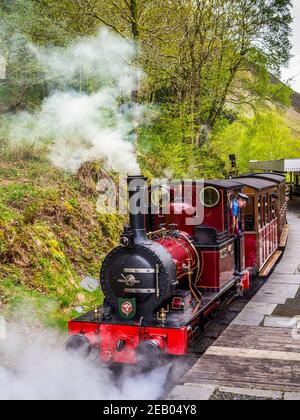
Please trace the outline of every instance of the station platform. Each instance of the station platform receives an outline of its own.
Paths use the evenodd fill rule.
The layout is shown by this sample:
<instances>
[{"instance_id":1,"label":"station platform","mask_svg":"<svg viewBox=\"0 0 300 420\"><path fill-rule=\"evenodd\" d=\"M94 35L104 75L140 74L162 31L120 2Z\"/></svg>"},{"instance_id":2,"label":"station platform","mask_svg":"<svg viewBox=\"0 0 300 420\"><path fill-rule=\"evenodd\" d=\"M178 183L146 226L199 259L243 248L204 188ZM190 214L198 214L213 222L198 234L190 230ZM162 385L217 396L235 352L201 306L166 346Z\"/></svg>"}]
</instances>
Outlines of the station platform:
<instances>
[{"instance_id":1,"label":"station platform","mask_svg":"<svg viewBox=\"0 0 300 420\"><path fill-rule=\"evenodd\" d=\"M220 400L235 399L300 400L300 199L296 198L289 203L288 217L289 229L289 236L287 246L283 256L273 273L256 295L238 315L231 324L206 352L183 377L180 383L169 393L168 400Z\"/></svg>"}]
</instances>

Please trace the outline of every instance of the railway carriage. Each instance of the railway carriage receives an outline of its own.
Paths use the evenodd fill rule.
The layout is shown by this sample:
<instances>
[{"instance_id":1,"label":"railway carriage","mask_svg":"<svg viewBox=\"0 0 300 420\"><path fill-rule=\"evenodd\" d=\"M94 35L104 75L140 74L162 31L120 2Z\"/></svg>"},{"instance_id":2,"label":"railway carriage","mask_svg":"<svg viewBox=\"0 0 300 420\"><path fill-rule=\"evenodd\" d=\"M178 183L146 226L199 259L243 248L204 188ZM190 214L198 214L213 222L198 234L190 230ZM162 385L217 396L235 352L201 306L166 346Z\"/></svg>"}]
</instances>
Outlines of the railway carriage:
<instances>
[{"instance_id":1,"label":"railway carriage","mask_svg":"<svg viewBox=\"0 0 300 420\"><path fill-rule=\"evenodd\" d=\"M273 173L253 173L246 175L242 175L238 178L242 178L251 177L256 178L265 179L276 184L277 184L276 192L278 196L278 199L276 199L276 208L271 210L276 213L276 217L278 218L278 238L280 239L285 230L287 222L286 218L287 206L287 202L286 189L287 185L285 176L279 174Z\"/></svg>"},{"instance_id":2,"label":"railway carriage","mask_svg":"<svg viewBox=\"0 0 300 420\"><path fill-rule=\"evenodd\" d=\"M272 265L272 257L278 247L278 235L286 219L286 208L283 203L284 181L254 174L236 179L187 183L179 182L167 188L160 186L150 191L143 176L129 177L128 181L130 225L126 226L120 238L120 245L111 251L104 260L100 275L101 288L105 296L103 305L69 322L69 338L65 347L70 351L78 351L87 357L94 350L102 363L142 364L153 367L163 355L183 356L188 353L190 343L213 312L222 307L223 303L250 287L250 273L254 274ZM237 238L233 230L232 201L239 193L248 193L249 201L246 211L240 210L240 221L243 233ZM138 212L133 206L134 201L140 204Z\"/></svg>"},{"instance_id":3,"label":"railway carriage","mask_svg":"<svg viewBox=\"0 0 300 420\"><path fill-rule=\"evenodd\" d=\"M286 232L286 213L287 209L286 192L286 184L283 176L272 174L253 174L238 177L245 187L245 191L249 198L248 206L245 210L245 224L244 228L245 242L246 267L253 270L254 275L258 274L264 277L268 275L281 253L276 253L279 247L280 240Z\"/></svg>"},{"instance_id":4,"label":"railway carriage","mask_svg":"<svg viewBox=\"0 0 300 420\"><path fill-rule=\"evenodd\" d=\"M277 218L275 212L275 201L272 197L272 194L275 194L277 185L275 183L262 179L253 177L251 178L244 178L240 181L245 185L245 192L249 197L248 207L245 210L245 244L246 266L251 268L255 274L261 271L266 263L278 247L278 239Z\"/></svg>"}]
</instances>

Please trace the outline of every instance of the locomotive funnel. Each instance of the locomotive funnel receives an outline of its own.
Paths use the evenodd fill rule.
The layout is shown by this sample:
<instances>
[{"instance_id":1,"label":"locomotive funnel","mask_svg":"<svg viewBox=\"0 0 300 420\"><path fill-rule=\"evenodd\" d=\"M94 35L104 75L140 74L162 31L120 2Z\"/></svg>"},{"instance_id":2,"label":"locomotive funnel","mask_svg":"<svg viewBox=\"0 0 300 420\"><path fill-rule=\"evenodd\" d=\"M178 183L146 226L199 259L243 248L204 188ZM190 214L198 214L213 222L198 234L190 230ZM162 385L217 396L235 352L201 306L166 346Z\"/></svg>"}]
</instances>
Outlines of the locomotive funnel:
<instances>
[{"instance_id":1,"label":"locomotive funnel","mask_svg":"<svg viewBox=\"0 0 300 420\"><path fill-rule=\"evenodd\" d=\"M147 179L143 176L129 176L127 180L128 185L129 203L129 207L130 225L133 231L134 235L135 244L142 243L146 244L150 242L147 237L145 223L145 218L147 213L148 191L147 185L146 183Z\"/></svg>"}]
</instances>

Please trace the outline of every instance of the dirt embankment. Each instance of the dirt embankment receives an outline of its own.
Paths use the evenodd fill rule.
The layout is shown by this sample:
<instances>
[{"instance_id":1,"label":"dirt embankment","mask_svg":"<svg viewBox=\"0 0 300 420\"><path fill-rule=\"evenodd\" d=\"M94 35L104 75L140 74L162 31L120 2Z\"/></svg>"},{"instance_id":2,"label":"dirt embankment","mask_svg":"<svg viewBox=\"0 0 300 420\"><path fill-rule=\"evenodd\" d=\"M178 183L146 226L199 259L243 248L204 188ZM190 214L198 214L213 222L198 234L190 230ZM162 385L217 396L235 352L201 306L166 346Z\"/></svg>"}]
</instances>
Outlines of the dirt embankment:
<instances>
[{"instance_id":1,"label":"dirt embankment","mask_svg":"<svg viewBox=\"0 0 300 420\"><path fill-rule=\"evenodd\" d=\"M123 217L116 215L101 215L96 212L97 193L96 186L98 178L106 176L99 165L93 164L84 167L77 176L72 176L51 166L49 162L40 155L27 157L21 153L16 154L7 152L0 157L0 309L9 315L24 300L30 300L48 324L64 328L69 317L75 315L74 308L79 305L89 308L93 305L101 303L102 297L100 290L93 294L86 293L79 286L82 276L89 275L98 278L101 263L106 254L118 241L119 234L125 221Z\"/></svg>"}]
</instances>

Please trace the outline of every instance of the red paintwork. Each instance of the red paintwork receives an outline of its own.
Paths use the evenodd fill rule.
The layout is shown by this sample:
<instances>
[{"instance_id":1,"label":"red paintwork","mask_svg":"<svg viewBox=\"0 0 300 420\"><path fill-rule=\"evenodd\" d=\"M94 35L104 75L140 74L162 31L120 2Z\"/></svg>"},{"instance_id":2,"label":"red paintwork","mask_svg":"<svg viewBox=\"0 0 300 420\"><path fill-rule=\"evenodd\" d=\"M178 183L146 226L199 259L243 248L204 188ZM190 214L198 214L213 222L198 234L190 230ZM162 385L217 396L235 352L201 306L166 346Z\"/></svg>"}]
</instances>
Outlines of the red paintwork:
<instances>
[{"instance_id":1,"label":"red paintwork","mask_svg":"<svg viewBox=\"0 0 300 420\"><path fill-rule=\"evenodd\" d=\"M222 302L218 301L216 302L212 305L210 306L208 310L204 312L204 316L205 318L209 316L208 315L218 308L220 307L221 303Z\"/></svg>"},{"instance_id":2,"label":"red paintwork","mask_svg":"<svg viewBox=\"0 0 300 420\"><path fill-rule=\"evenodd\" d=\"M255 233L247 233L246 231L245 236L245 251L246 263L246 267L258 269L257 258L257 234Z\"/></svg>"},{"instance_id":3,"label":"red paintwork","mask_svg":"<svg viewBox=\"0 0 300 420\"><path fill-rule=\"evenodd\" d=\"M203 269L201 277L198 283L198 287L202 288L206 288L219 289L226 285L232 278L234 274L235 267L234 258L234 239L232 238L226 245L219 250L214 251L208 250L202 250L203 262Z\"/></svg>"},{"instance_id":4,"label":"red paintwork","mask_svg":"<svg viewBox=\"0 0 300 420\"><path fill-rule=\"evenodd\" d=\"M224 232L225 230L225 218L229 215L225 214L224 203L224 192L223 190L219 190L221 198L220 202L217 207L211 208L205 208L204 211L204 219L203 224L213 227L219 232Z\"/></svg>"},{"instance_id":5,"label":"red paintwork","mask_svg":"<svg viewBox=\"0 0 300 420\"><path fill-rule=\"evenodd\" d=\"M278 248L278 233L277 218L270 223L264 227L260 229L258 233L253 232L249 232L245 233L245 244L246 266L248 268L253 268L257 271L259 271Z\"/></svg>"},{"instance_id":6,"label":"red paintwork","mask_svg":"<svg viewBox=\"0 0 300 420\"><path fill-rule=\"evenodd\" d=\"M172 257L174 261L176 266L177 278L179 278L186 275L186 271L184 271L184 267L188 265L189 261L191 262L191 269L194 270L197 266L197 256L195 252L186 239L180 237L176 238L170 237L166 237L168 238L164 238L154 241L163 246Z\"/></svg>"},{"instance_id":7,"label":"red paintwork","mask_svg":"<svg viewBox=\"0 0 300 420\"><path fill-rule=\"evenodd\" d=\"M223 232L226 230L225 221L230 229L230 211L225 216L225 204L224 191L220 189L219 191L220 195L220 202L215 208L204 208L202 213L198 208L198 212L196 212L196 206L200 206L199 197L201 190L199 185L194 185L191 189L191 186L186 194L192 197L191 203L173 202L168 206L162 209L160 214L152 216L153 222L153 229L158 230L161 224L176 224L179 230L187 233L193 237L195 225L188 225L187 220L196 215L204 217L195 224L205 224L214 228L219 232ZM205 185L209 187L209 184Z\"/></svg>"},{"instance_id":8,"label":"red paintwork","mask_svg":"<svg viewBox=\"0 0 300 420\"><path fill-rule=\"evenodd\" d=\"M259 256L258 264L258 268L261 269L277 249L278 247L278 233L277 218L263 228L259 230L258 237L258 245L259 249L258 258Z\"/></svg>"},{"instance_id":9,"label":"red paintwork","mask_svg":"<svg viewBox=\"0 0 300 420\"><path fill-rule=\"evenodd\" d=\"M163 353L171 355L182 356L187 354L188 350L188 340L189 336L188 327L176 329L161 328L132 326L105 324L83 323L71 321L69 324L69 336L80 333L86 335L94 346L100 347L100 358L102 362L111 363L136 364L136 349L140 343L146 340L152 340L157 342ZM122 351L117 352L117 344L119 340L124 340L126 343Z\"/></svg>"},{"instance_id":10,"label":"red paintwork","mask_svg":"<svg viewBox=\"0 0 300 420\"><path fill-rule=\"evenodd\" d=\"M241 282L244 290L246 290L250 289L250 274L248 270L244 270L243 275L241 279Z\"/></svg>"},{"instance_id":11,"label":"red paintwork","mask_svg":"<svg viewBox=\"0 0 300 420\"><path fill-rule=\"evenodd\" d=\"M195 215L195 208L191 204L183 203L171 203L167 209L167 213L165 217L165 221L167 225L176 224L180 230L186 233L190 236L194 236L194 225L188 225L187 220Z\"/></svg>"}]
</instances>

